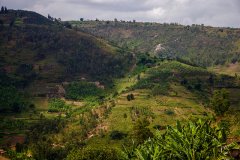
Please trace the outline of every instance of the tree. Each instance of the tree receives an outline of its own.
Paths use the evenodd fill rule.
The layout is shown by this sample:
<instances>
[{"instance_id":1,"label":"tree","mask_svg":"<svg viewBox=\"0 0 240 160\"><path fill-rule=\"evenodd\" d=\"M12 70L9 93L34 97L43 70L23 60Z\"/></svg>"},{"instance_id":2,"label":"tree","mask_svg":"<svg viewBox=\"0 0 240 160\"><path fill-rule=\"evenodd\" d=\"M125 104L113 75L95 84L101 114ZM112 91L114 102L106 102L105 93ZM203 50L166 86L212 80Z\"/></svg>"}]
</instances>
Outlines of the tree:
<instances>
[{"instance_id":1,"label":"tree","mask_svg":"<svg viewBox=\"0 0 240 160\"><path fill-rule=\"evenodd\" d=\"M147 128L150 124L150 123L147 119L146 117L142 118L139 118L133 127L133 131L132 135L137 144L141 144L142 143L147 139L153 137L153 133L151 132L149 128Z\"/></svg>"},{"instance_id":2,"label":"tree","mask_svg":"<svg viewBox=\"0 0 240 160\"><path fill-rule=\"evenodd\" d=\"M0 13L3 14L4 12L4 7L2 5Z\"/></svg>"},{"instance_id":3,"label":"tree","mask_svg":"<svg viewBox=\"0 0 240 160\"><path fill-rule=\"evenodd\" d=\"M128 102L129 101L134 100L134 95L132 94L128 94L127 97Z\"/></svg>"},{"instance_id":4,"label":"tree","mask_svg":"<svg viewBox=\"0 0 240 160\"><path fill-rule=\"evenodd\" d=\"M113 130L110 134L111 135L109 135L112 140L119 140L123 139L126 135L126 134L122 132L117 130Z\"/></svg>"},{"instance_id":5,"label":"tree","mask_svg":"<svg viewBox=\"0 0 240 160\"><path fill-rule=\"evenodd\" d=\"M227 89L223 89L215 91L214 92L213 96L210 102L210 104L213 109L217 115L223 115L227 110L228 112L228 110L230 106L229 93L225 90Z\"/></svg>"},{"instance_id":6,"label":"tree","mask_svg":"<svg viewBox=\"0 0 240 160\"><path fill-rule=\"evenodd\" d=\"M51 14L48 14L48 19L52 21L55 19L49 15Z\"/></svg>"},{"instance_id":7,"label":"tree","mask_svg":"<svg viewBox=\"0 0 240 160\"><path fill-rule=\"evenodd\" d=\"M84 19L85 18L80 18L80 22L81 20L83 23Z\"/></svg>"},{"instance_id":8,"label":"tree","mask_svg":"<svg viewBox=\"0 0 240 160\"><path fill-rule=\"evenodd\" d=\"M26 103L23 94L17 91L18 90L14 87L4 87L0 86L0 111L3 112L10 111L18 113L19 112L24 111L22 110L26 109Z\"/></svg>"},{"instance_id":9,"label":"tree","mask_svg":"<svg viewBox=\"0 0 240 160\"><path fill-rule=\"evenodd\" d=\"M4 13L7 14L8 12L8 10L6 6L4 9Z\"/></svg>"}]
</instances>

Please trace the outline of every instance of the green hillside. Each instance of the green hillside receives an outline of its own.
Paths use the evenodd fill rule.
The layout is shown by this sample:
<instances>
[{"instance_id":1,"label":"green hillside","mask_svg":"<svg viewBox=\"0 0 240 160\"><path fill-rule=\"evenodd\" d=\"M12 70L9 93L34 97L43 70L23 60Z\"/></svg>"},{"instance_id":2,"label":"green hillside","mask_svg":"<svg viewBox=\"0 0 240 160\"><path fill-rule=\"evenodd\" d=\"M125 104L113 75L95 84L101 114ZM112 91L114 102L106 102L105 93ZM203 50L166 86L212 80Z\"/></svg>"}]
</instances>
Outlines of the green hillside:
<instances>
[{"instance_id":1,"label":"green hillside","mask_svg":"<svg viewBox=\"0 0 240 160\"><path fill-rule=\"evenodd\" d=\"M34 12L10 10L0 15L0 149L7 151L2 155L10 159L28 160L58 160L63 159L76 160L97 159L95 160L144 159L229 159L233 157L232 153L238 152L240 148L237 143L240 137L240 89L239 68L239 29L206 27L202 26L184 26L173 24L167 24L99 21L63 22L50 16L47 18Z\"/></svg>"},{"instance_id":2,"label":"green hillside","mask_svg":"<svg viewBox=\"0 0 240 160\"><path fill-rule=\"evenodd\" d=\"M160 57L179 58L187 60L201 66L221 65L225 63L234 63L240 59L239 44L239 40L240 30L232 28L216 28L207 26L199 25L185 26L172 23L173 24L145 23L138 22L110 21L85 21L81 22L77 21L71 21L71 24L81 30L110 41L118 46L127 47L137 52L147 52L155 56Z\"/></svg>"},{"instance_id":3,"label":"green hillside","mask_svg":"<svg viewBox=\"0 0 240 160\"><path fill-rule=\"evenodd\" d=\"M110 45L105 41L90 35L67 28L60 22L50 20L34 12L22 11L14 11L10 10L8 14L0 15L0 19L2 23L0 27L0 54L1 60L0 64L1 70L1 74L14 79L17 87L27 88L29 92L40 91L33 94L45 94L50 91L44 90L47 86L51 87L58 83L77 80L82 78L87 79L90 81L99 81L105 85L111 85L111 79L115 77L119 77L124 75L134 63L134 58L131 53L122 49ZM1 83L5 83L3 79Z\"/></svg>"}]
</instances>

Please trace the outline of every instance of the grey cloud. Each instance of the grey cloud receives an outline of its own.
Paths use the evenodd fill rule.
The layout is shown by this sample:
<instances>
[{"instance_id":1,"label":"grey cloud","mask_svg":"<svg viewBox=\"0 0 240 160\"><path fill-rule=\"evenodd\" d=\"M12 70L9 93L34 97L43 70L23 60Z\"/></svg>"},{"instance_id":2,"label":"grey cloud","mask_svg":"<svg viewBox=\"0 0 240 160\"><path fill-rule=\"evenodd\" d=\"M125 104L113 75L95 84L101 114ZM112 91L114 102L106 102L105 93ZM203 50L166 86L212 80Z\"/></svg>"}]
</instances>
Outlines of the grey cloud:
<instances>
[{"instance_id":1,"label":"grey cloud","mask_svg":"<svg viewBox=\"0 0 240 160\"><path fill-rule=\"evenodd\" d=\"M65 20L79 19L81 17L92 19L98 18L101 19L112 19L114 18L128 20L136 19L138 21L142 21L169 22L177 22L183 24L190 24L194 23L201 24L216 26L235 27L240 27L240 0L0 0L0 4L8 6L8 8L33 10L40 13L44 15L50 14L56 17L60 17Z\"/></svg>"}]
</instances>

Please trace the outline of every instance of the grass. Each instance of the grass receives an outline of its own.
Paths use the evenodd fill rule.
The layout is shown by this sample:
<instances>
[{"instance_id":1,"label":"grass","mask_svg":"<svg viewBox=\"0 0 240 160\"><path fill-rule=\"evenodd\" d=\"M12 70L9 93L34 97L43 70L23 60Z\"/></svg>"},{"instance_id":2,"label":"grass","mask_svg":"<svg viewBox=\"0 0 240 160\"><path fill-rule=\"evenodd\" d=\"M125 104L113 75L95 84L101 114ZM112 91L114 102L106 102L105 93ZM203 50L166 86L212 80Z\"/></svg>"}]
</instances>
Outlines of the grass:
<instances>
[{"instance_id":1,"label":"grass","mask_svg":"<svg viewBox=\"0 0 240 160\"><path fill-rule=\"evenodd\" d=\"M216 73L229 75L231 76L235 76L237 74L239 77L240 75L240 63L231 64L233 63L225 65L220 65L212 67L210 67L207 69Z\"/></svg>"},{"instance_id":2,"label":"grass","mask_svg":"<svg viewBox=\"0 0 240 160\"><path fill-rule=\"evenodd\" d=\"M151 112L153 113L153 117L149 116L150 123L150 128L153 132L155 131L153 127L157 125L165 126L170 125L175 125L176 120L185 121L189 119L200 118L204 118L211 117L212 113L209 109L205 108L197 101L197 97L194 97L192 93L187 90L183 87L177 86L174 88L176 92L179 92L178 96L162 96L164 95L156 96L151 96L151 91L148 89L138 89L121 94L117 97L116 102L116 106L112 110L108 118L103 121L102 125L107 126L107 134L114 130L121 131L125 133L131 134L133 128L134 122L131 116L131 107L136 106L140 108L148 107ZM103 145L107 142L111 143L110 142L107 137L99 138L101 137L94 137L87 145L96 145L90 142L95 141L100 144L98 145ZM126 98L127 94L134 94L135 99L129 102ZM113 145L118 145L125 142L121 141L116 141L112 140Z\"/></svg>"},{"instance_id":3,"label":"grass","mask_svg":"<svg viewBox=\"0 0 240 160\"><path fill-rule=\"evenodd\" d=\"M130 77L125 77L120 79L116 79L114 83L115 83L115 87L117 92L120 93L124 91L126 91L127 88L129 88L135 84L136 84L137 80L137 77L135 76L128 76Z\"/></svg>"},{"instance_id":4,"label":"grass","mask_svg":"<svg viewBox=\"0 0 240 160\"><path fill-rule=\"evenodd\" d=\"M48 109L48 99L44 97L35 97L32 99L32 103L35 104L36 109L39 111L47 111Z\"/></svg>"},{"instance_id":5,"label":"grass","mask_svg":"<svg viewBox=\"0 0 240 160\"><path fill-rule=\"evenodd\" d=\"M172 73L177 77L183 75L192 78L192 75L199 75L205 78L210 73L202 68L190 66L173 61L164 61L166 62L161 62L158 66L144 70L141 74L141 79L139 80L135 79L136 76L131 76L115 81L117 90L119 94L116 98L116 106L112 108L112 110L108 117L102 123L107 129L107 134L114 130L117 130L128 134L129 136L131 133L137 116L147 116L150 122L150 126L149 127L154 134L155 131L154 126L161 125L159 126L175 125L176 121L179 120L185 122L191 119L199 119L197 118L205 119L213 117L213 112L209 109L204 107L201 100L199 97L198 92L193 92L187 89L178 82L172 79ZM166 79L169 75L172 80L168 80L168 94L161 94L153 95L152 90L154 88L144 87L144 89L140 89L137 87L133 87L141 81L145 81L144 83L148 84L155 83L161 86L166 83ZM107 137L94 137L94 141L105 144L109 141ZM134 100L128 101L126 96L130 94L134 94ZM122 141L112 141L113 144L118 143L125 143ZM135 108L138 112L131 112L131 108ZM88 143L88 145L94 145L94 143ZM155 78L159 81L154 81ZM153 113L151 114L145 114L147 113ZM148 108L148 111L145 109ZM171 74L164 74L169 73Z\"/></svg>"}]
</instances>

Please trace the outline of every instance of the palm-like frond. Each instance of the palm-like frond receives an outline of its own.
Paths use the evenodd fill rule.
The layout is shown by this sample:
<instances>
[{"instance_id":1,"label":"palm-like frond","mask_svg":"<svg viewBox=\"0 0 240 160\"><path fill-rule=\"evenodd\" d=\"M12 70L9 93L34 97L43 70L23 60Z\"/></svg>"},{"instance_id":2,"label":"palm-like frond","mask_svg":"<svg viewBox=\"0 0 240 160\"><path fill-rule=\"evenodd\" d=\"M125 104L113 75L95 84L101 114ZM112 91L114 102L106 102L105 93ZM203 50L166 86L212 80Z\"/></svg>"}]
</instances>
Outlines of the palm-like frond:
<instances>
[{"instance_id":1,"label":"palm-like frond","mask_svg":"<svg viewBox=\"0 0 240 160\"><path fill-rule=\"evenodd\" d=\"M224 130L218 127L211 127L211 121L204 121L200 120L196 122L189 122L185 125L181 125L178 121L176 128L169 126L164 134L157 133L155 137L144 142L145 143L137 147L134 152L136 158L142 160L163 160L167 159L176 160L200 160L223 159L228 157L230 149L237 145L235 144L226 145L224 141L223 135L226 134Z\"/></svg>"}]
</instances>

